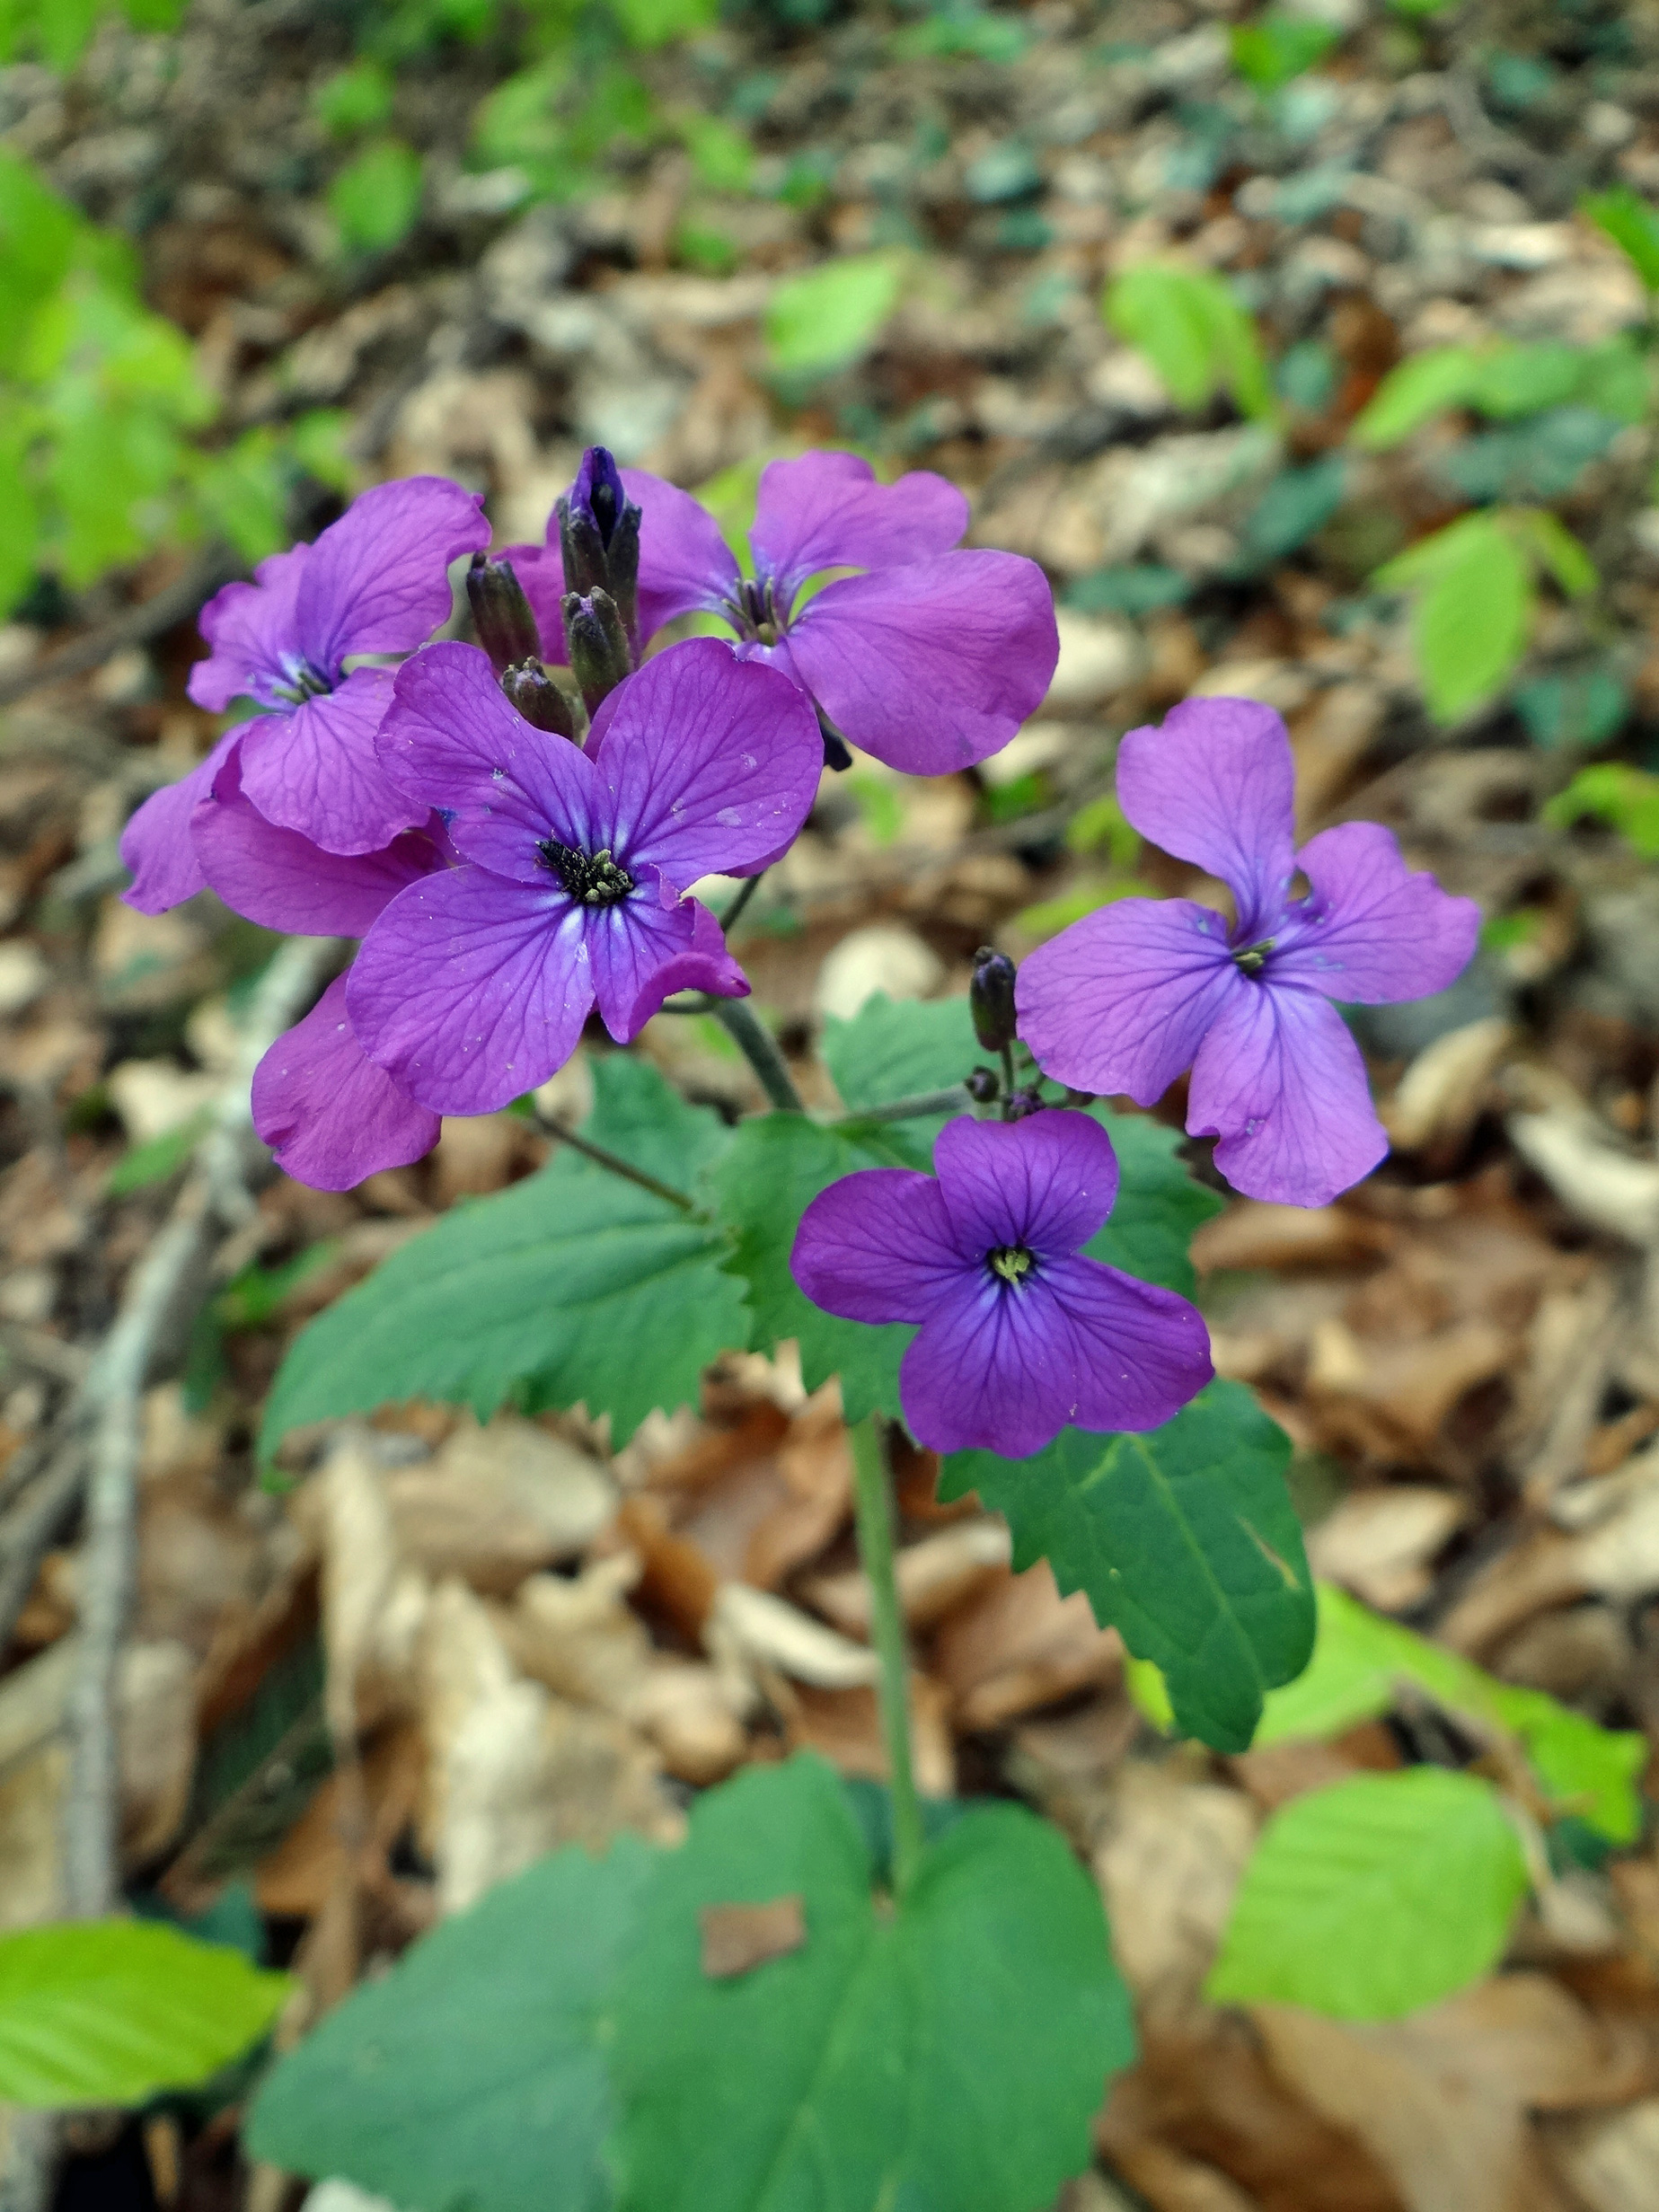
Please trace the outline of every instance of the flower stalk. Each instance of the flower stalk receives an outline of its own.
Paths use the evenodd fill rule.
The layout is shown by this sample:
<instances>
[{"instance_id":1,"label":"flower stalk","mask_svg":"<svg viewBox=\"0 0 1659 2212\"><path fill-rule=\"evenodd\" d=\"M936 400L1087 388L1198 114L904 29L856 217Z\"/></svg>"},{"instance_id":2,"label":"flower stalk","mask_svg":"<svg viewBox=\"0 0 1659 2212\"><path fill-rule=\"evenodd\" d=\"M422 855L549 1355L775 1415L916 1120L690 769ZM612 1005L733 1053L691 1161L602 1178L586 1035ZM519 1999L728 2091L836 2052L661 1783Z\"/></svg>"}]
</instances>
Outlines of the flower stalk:
<instances>
[{"instance_id":1,"label":"flower stalk","mask_svg":"<svg viewBox=\"0 0 1659 2212\"><path fill-rule=\"evenodd\" d=\"M870 1592L870 1637L879 1664L878 1703L887 1757L893 1825L892 1884L895 1896L902 1900L915 1874L923 1851L924 1835L912 1756L905 1633L896 1573L894 1507L886 1441L878 1426L879 1416L872 1414L850 1428L858 1551Z\"/></svg>"}]
</instances>

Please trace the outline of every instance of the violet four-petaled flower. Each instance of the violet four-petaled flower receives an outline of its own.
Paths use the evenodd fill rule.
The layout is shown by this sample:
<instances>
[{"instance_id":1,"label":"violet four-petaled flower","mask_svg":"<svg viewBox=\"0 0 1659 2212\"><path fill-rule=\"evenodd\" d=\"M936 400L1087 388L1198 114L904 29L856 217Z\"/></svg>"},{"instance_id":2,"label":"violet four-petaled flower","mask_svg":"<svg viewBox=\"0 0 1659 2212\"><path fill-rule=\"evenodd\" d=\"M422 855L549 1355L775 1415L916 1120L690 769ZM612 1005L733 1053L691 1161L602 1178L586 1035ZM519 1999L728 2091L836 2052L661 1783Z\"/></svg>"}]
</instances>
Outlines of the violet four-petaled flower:
<instances>
[{"instance_id":1,"label":"violet four-petaled flower","mask_svg":"<svg viewBox=\"0 0 1659 2212\"><path fill-rule=\"evenodd\" d=\"M490 533L479 496L439 477L416 477L372 488L315 540L260 563L253 581L227 584L203 609L199 626L212 651L190 672L189 692L198 705L219 712L238 697L252 698L265 712L229 731L192 772L152 797L128 823L120 854L136 877L127 902L145 912L159 912L199 891L205 880L191 842L190 820L234 747L241 753L241 790L264 817L341 855L371 852L423 817L377 762L374 738L392 698L392 672L373 666L345 672L349 657L413 650L447 617L453 602L446 567L457 555L486 546Z\"/></svg>"},{"instance_id":2,"label":"violet four-petaled flower","mask_svg":"<svg viewBox=\"0 0 1659 2212\"><path fill-rule=\"evenodd\" d=\"M1376 824L1341 824L1293 850L1293 761L1283 719L1269 708L1247 700L1212 698L1185 701L1161 726L1129 731L1117 753L1117 795L1128 821L1150 842L1222 879L1235 897L1236 921L1191 900L1123 900L1087 915L1026 958L1018 976L1019 1033L1050 1077L1097 1094L1124 1093L1149 1106L1190 1066L1187 1132L1218 1138L1214 1162L1238 1190L1256 1198L1311 1206L1325 1203L1367 1175L1386 1154L1389 1141L1372 1108L1363 1057L1332 1001L1374 1004L1421 997L1449 987L1473 956L1480 918L1474 902L1443 894L1430 875L1408 871L1392 833ZM1292 895L1296 869L1307 877L1306 895Z\"/></svg>"},{"instance_id":3,"label":"violet four-petaled flower","mask_svg":"<svg viewBox=\"0 0 1659 2212\"><path fill-rule=\"evenodd\" d=\"M848 453L821 452L769 464L762 473L750 542L756 573L745 578L714 518L686 492L639 469L619 472L628 499L640 507L637 629L641 646L671 619L697 612L719 616L736 631L737 655L781 668L849 741L904 772L934 776L962 769L1001 749L1046 694L1059 648L1049 586L1035 562L1006 552L957 549L970 517L966 499L941 476L922 471L881 486L866 463ZM559 600L564 585L555 523L545 545L506 549L537 614L547 657L565 658ZM868 573L831 582L797 610L800 587L825 570L848 567Z\"/></svg>"},{"instance_id":4,"label":"violet four-petaled flower","mask_svg":"<svg viewBox=\"0 0 1659 2212\"><path fill-rule=\"evenodd\" d=\"M1086 1256L1081 1249L1105 1224L1117 1191L1118 1168L1109 1137L1084 1113L1046 1109L1006 1125L961 1117L949 1124L935 1144L936 1176L885 1168L857 1172L827 1187L806 1208L790 1256L791 1273L805 1295L827 1312L869 1324L921 1323L900 1366L900 1396L906 1423L919 1442L940 1452L981 1448L1017 1459L1042 1450L1065 1425L1106 1432L1151 1430L1170 1418L1213 1377L1206 1329L1198 1311L1185 1299Z\"/></svg>"},{"instance_id":5,"label":"violet four-petaled flower","mask_svg":"<svg viewBox=\"0 0 1659 2212\"><path fill-rule=\"evenodd\" d=\"M712 914L682 892L705 874L736 872L788 844L815 801L822 758L816 722L802 694L772 670L739 664L717 640L696 640L658 656L603 702L584 749L528 726L501 695L485 654L469 645L438 644L404 664L378 746L387 771L419 806L439 811L465 865L409 886L372 926L348 982L350 1020L365 1048L408 1094L438 1113L485 1114L539 1085L569 1056L595 1003L614 1039L631 1039L671 991L693 987L731 997L748 991Z\"/></svg>"}]
</instances>

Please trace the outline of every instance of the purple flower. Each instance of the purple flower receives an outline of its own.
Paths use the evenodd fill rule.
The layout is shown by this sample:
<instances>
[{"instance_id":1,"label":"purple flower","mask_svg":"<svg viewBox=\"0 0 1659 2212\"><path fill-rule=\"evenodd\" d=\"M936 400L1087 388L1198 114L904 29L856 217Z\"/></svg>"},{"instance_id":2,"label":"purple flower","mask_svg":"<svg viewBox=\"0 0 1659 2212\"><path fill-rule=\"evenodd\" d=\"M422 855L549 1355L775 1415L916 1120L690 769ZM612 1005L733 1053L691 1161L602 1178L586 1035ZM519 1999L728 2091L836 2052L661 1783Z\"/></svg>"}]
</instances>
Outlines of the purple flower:
<instances>
[{"instance_id":1,"label":"purple flower","mask_svg":"<svg viewBox=\"0 0 1659 2212\"><path fill-rule=\"evenodd\" d=\"M1325 1203L1369 1173L1387 1153L1388 1141L1372 1106L1363 1060L1332 1001L1384 1004L1444 990L1471 958L1481 917L1473 902L1443 894L1430 875L1408 872L1392 833L1375 824L1342 824L1293 849L1293 762L1284 724L1272 709L1245 699L1187 701L1161 726L1128 732L1117 753L1117 793L1126 816L1146 839L1221 878L1234 894L1236 923L1193 901L1125 899L1084 917L1023 962L1017 983L1020 1035L1049 1076L1098 1094L1124 1093L1150 1106L1189 1065L1188 1133L1216 1136L1215 1163L1238 1190L1256 1198L1311 1206ZM1308 879L1305 895L1291 895L1296 869Z\"/></svg>"},{"instance_id":2,"label":"purple flower","mask_svg":"<svg viewBox=\"0 0 1659 2212\"><path fill-rule=\"evenodd\" d=\"M740 665L720 643L703 639L662 653L603 702L585 750L529 727L501 695L485 655L471 646L438 644L402 668L379 748L388 771L419 806L439 809L465 865L408 886L372 927L349 980L350 1021L367 1051L415 1098L439 1113L488 1113L541 1083L571 1054L595 1002L613 1038L631 1039L671 991L690 987L736 997L748 989L712 915L681 891L705 874L733 872L775 850L795 835L815 800L821 763L820 736L807 702L773 670Z\"/></svg>"},{"instance_id":3,"label":"purple flower","mask_svg":"<svg viewBox=\"0 0 1659 2212\"><path fill-rule=\"evenodd\" d=\"M252 1081L254 1126L285 1172L314 1188L343 1191L381 1169L408 1164L428 1152L439 1137L439 1116L413 1101L361 1049L349 1021L344 975L332 981L313 1011L277 1040L260 1062ZM433 816L423 830L401 835L382 851L351 857L335 855L263 818L241 790L238 755L234 749L193 816L193 840L206 879L234 910L269 929L294 933L361 937L396 893L447 864L454 856L441 822Z\"/></svg>"},{"instance_id":4,"label":"purple flower","mask_svg":"<svg viewBox=\"0 0 1659 2212\"><path fill-rule=\"evenodd\" d=\"M489 543L481 498L440 477L418 477L372 488L316 540L261 561L252 582L226 585L205 607L199 624L211 653L191 669L188 689L196 704L220 712L239 696L253 699L266 712L231 730L192 772L152 798L131 817L120 852L136 877L126 900L144 912L159 912L201 889L204 879L190 839L190 819L235 744L240 749L242 789L264 817L342 855L373 851L421 817L378 764L374 738L393 695L390 670L343 667L353 656L410 651L423 642L451 611L447 565L460 554Z\"/></svg>"},{"instance_id":5,"label":"purple flower","mask_svg":"<svg viewBox=\"0 0 1659 2212\"><path fill-rule=\"evenodd\" d=\"M957 1118L942 1131L934 1151L938 1177L887 1168L857 1172L825 1189L806 1209L791 1253L791 1273L805 1295L829 1313L872 1324L921 1323L899 1370L904 1417L918 1442L940 1452L983 1448L1016 1459L1043 1450L1066 1424L1103 1432L1149 1430L1170 1418L1213 1377L1206 1329L1187 1300L1081 1255L1109 1214L1119 1182L1115 1150L1101 1126L1081 1112L1045 1110L1009 1124Z\"/></svg>"},{"instance_id":6,"label":"purple flower","mask_svg":"<svg viewBox=\"0 0 1659 2212\"><path fill-rule=\"evenodd\" d=\"M864 461L846 453L812 453L798 460L772 462L762 473L751 542L756 574L746 579L714 520L687 492L638 469L619 472L628 499L640 508L637 625L641 644L673 618L696 612L717 614L736 631L739 657L772 663L809 694L846 739L903 771L930 775L959 770L999 750L1046 694L1059 649L1049 587L1039 568L1025 558L991 551L954 551L969 521L966 499L940 476L920 471L883 487ZM565 658L559 602L564 581L553 524L548 546L507 549L538 617L548 657ZM869 572L829 584L797 611L799 592L811 577L838 567Z\"/></svg>"}]
</instances>

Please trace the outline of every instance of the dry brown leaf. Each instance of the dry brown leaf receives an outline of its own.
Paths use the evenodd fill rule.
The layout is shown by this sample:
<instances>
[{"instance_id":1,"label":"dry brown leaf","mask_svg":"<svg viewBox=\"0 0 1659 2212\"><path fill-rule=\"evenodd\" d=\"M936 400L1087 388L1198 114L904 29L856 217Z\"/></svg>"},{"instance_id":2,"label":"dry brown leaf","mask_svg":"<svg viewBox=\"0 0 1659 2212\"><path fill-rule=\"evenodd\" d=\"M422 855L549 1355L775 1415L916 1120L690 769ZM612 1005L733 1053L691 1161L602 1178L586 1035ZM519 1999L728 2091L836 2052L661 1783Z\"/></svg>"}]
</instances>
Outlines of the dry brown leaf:
<instances>
[{"instance_id":1,"label":"dry brown leaf","mask_svg":"<svg viewBox=\"0 0 1659 2212\"><path fill-rule=\"evenodd\" d=\"M698 1915L702 1938L702 1970L708 1978L735 1978L752 1971L755 1967L803 1947L808 1939L803 1898L799 1893L791 1893L763 1903L716 1905L702 1907Z\"/></svg>"},{"instance_id":2,"label":"dry brown leaf","mask_svg":"<svg viewBox=\"0 0 1659 2212\"><path fill-rule=\"evenodd\" d=\"M967 1732L992 1729L1090 1686L1115 1681L1122 1667L1122 1644L1115 1630L1099 1628L1082 1593L1062 1599L1046 1561L1018 1575L1005 1570L987 1577L984 1588L949 1615L937 1632L934 1667L954 1699L956 1724Z\"/></svg>"},{"instance_id":3,"label":"dry brown leaf","mask_svg":"<svg viewBox=\"0 0 1659 2212\"><path fill-rule=\"evenodd\" d=\"M1194 1236L1190 1254L1200 1274L1222 1270L1349 1268L1387 1251L1395 1239L1391 1228L1339 1205L1303 1208L1250 1200L1235 1200L1223 1212L1203 1223Z\"/></svg>"},{"instance_id":4,"label":"dry brown leaf","mask_svg":"<svg viewBox=\"0 0 1659 2212\"><path fill-rule=\"evenodd\" d=\"M790 1748L814 1749L844 1773L885 1782L890 1776L876 1690L869 1688L831 1689L782 1684L785 1723ZM925 1797L946 1798L956 1794L956 1760L944 1691L931 1677L913 1673L909 1677L913 1763L917 1787Z\"/></svg>"},{"instance_id":5,"label":"dry brown leaf","mask_svg":"<svg viewBox=\"0 0 1659 2212\"><path fill-rule=\"evenodd\" d=\"M1227 1918L1239 1878L1254 1844L1257 1821L1248 1801L1237 1791L1187 1779L1173 1760L1160 1766L1131 1761L1121 1767L1103 1802L1103 1830L1092 1855L1095 1873L1104 1893L1118 1963L1144 2013L1178 2020L1194 2011Z\"/></svg>"},{"instance_id":6,"label":"dry brown leaf","mask_svg":"<svg viewBox=\"0 0 1659 2212\"><path fill-rule=\"evenodd\" d=\"M1308 1555L1316 1574L1350 1589L1369 1605L1384 1611L1401 1610L1426 1594L1431 1585L1428 1564L1469 1515L1468 1501L1456 1493L1418 1485L1395 1485L1352 1493L1308 1534Z\"/></svg>"},{"instance_id":7,"label":"dry brown leaf","mask_svg":"<svg viewBox=\"0 0 1659 2212\"><path fill-rule=\"evenodd\" d=\"M428 1575L456 1573L481 1592L506 1594L535 1570L580 1554L612 1517L616 1503L614 1489L598 1462L561 1438L513 1415L500 1415L484 1427L468 1418L454 1429L428 1464L391 1469L383 1479L395 1540L402 1560Z\"/></svg>"},{"instance_id":8,"label":"dry brown leaf","mask_svg":"<svg viewBox=\"0 0 1659 2212\"><path fill-rule=\"evenodd\" d=\"M898 1551L895 1568L905 1618L913 1629L924 1630L971 1597L1009 1564L1012 1546L1005 1522L989 1517L957 1522ZM804 1597L847 1635L868 1636L869 1619L869 1583L860 1569L814 1577L801 1586Z\"/></svg>"},{"instance_id":9,"label":"dry brown leaf","mask_svg":"<svg viewBox=\"0 0 1659 2212\"><path fill-rule=\"evenodd\" d=\"M1646 2097L1617 2112L1558 2123L1545 2130L1545 2138L1555 2164L1585 2212L1653 2212L1659 2187L1659 2097Z\"/></svg>"}]
</instances>

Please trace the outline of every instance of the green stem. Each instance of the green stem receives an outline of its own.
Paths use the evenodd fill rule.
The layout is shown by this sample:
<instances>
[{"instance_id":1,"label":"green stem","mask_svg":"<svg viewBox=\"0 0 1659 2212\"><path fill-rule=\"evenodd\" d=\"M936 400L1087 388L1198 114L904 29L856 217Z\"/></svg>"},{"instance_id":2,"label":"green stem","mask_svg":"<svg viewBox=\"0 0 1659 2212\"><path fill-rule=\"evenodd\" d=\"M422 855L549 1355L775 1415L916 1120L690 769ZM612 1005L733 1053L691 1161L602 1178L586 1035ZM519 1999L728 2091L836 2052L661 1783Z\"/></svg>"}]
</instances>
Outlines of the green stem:
<instances>
[{"instance_id":1,"label":"green stem","mask_svg":"<svg viewBox=\"0 0 1659 2212\"><path fill-rule=\"evenodd\" d=\"M719 917L723 934L728 936L756 894L764 870L745 882L724 913Z\"/></svg>"},{"instance_id":2,"label":"green stem","mask_svg":"<svg viewBox=\"0 0 1659 2212\"><path fill-rule=\"evenodd\" d=\"M772 1105L787 1111L804 1112L804 1106L775 1041L744 1000L719 997L706 1009L723 1024L750 1064Z\"/></svg>"},{"instance_id":3,"label":"green stem","mask_svg":"<svg viewBox=\"0 0 1659 2212\"><path fill-rule=\"evenodd\" d=\"M1001 1058L1002 1075L1002 1118L1006 1121L1009 1116L1009 1104L1015 1088L1015 1073L1011 1044L1004 1043L1001 1049Z\"/></svg>"},{"instance_id":4,"label":"green stem","mask_svg":"<svg viewBox=\"0 0 1659 2212\"><path fill-rule=\"evenodd\" d=\"M878 1428L879 1415L870 1414L849 1430L853 1461L855 1513L859 1554L869 1590L871 1642L879 1663L878 1700L888 1762L893 1821L893 1890L901 1899L914 1878L923 1849L923 1829L912 1760L905 1637L896 1573L893 1497L885 1441Z\"/></svg>"},{"instance_id":5,"label":"green stem","mask_svg":"<svg viewBox=\"0 0 1659 2212\"><path fill-rule=\"evenodd\" d=\"M631 1183L688 1213L696 1211L690 1196L661 1182L616 1155L538 1114L537 1123L544 1133L591 1160L611 1173Z\"/></svg>"},{"instance_id":6,"label":"green stem","mask_svg":"<svg viewBox=\"0 0 1659 2212\"><path fill-rule=\"evenodd\" d=\"M861 1110L830 1123L827 1126L839 1130L852 1130L867 1125L965 1111L972 1105L972 1097L963 1084L947 1088L914 1096Z\"/></svg>"}]
</instances>

